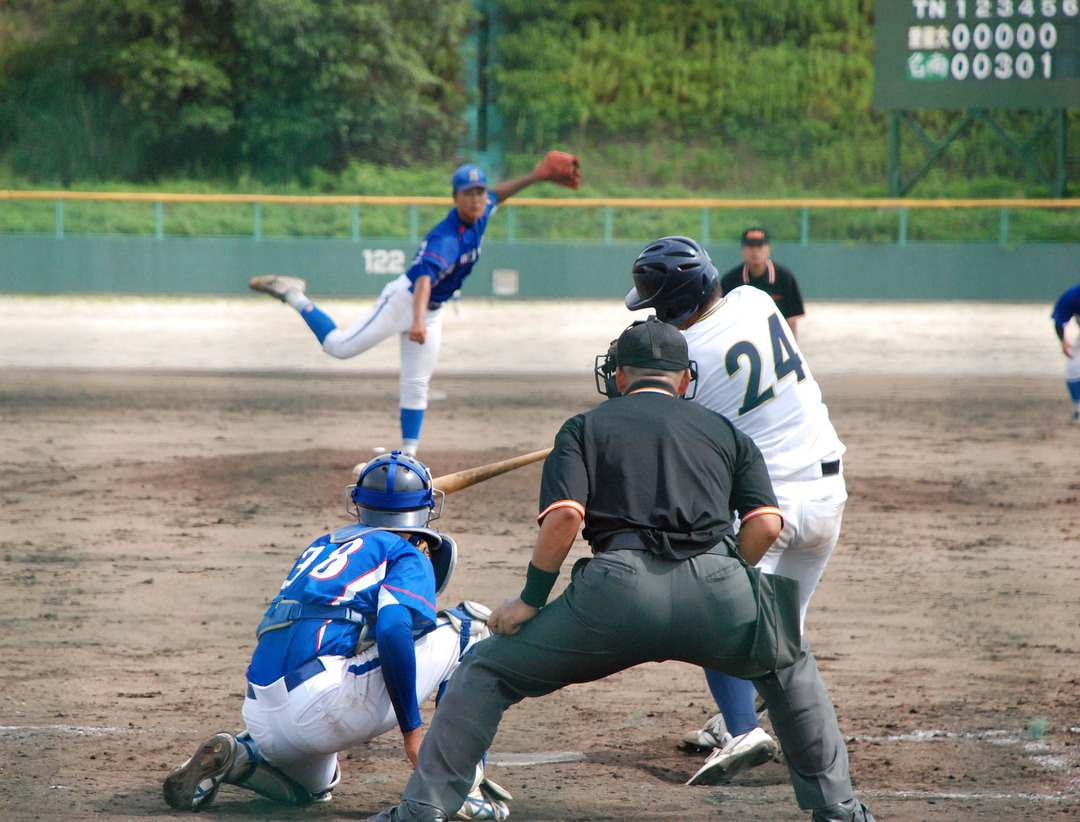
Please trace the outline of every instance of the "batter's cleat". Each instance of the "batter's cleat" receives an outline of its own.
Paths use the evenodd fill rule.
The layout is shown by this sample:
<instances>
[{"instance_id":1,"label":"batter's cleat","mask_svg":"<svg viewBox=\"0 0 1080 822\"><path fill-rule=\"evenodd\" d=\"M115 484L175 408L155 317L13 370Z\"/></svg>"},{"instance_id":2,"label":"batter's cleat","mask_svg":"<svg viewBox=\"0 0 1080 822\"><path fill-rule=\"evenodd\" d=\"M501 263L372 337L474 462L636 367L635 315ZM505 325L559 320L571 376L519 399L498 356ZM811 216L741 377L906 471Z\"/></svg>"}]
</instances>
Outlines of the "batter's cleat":
<instances>
[{"instance_id":1,"label":"batter's cleat","mask_svg":"<svg viewBox=\"0 0 1080 822\"><path fill-rule=\"evenodd\" d=\"M171 772L162 785L165 802L175 810L200 811L210 805L216 796L220 786L236 759L237 742L231 734L220 732L203 742L192 757Z\"/></svg>"},{"instance_id":2,"label":"batter's cleat","mask_svg":"<svg viewBox=\"0 0 1080 822\"><path fill-rule=\"evenodd\" d=\"M378 814L367 818L367 822L448 822L448 818L445 812L433 806L409 800L403 800L398 804L385 809Z\"/></svg>"},{"instance_id":3,"label":"batter's cleat","mask_svg":"<svg viewBox=\"0 0 1080 822\"><path fill-rule=\"evenodd\" d=\"M866 806L853 798L845 802L814 810L812 815L811 822L877 822Z\"/></svg>"},{"instance_id":4,"label":"batter's cleat","mask_svg":"<svg viewBox=\"0 0 1080 822\"><path fill-rule=\"evenodd\" d=\"M724 746L713 751L699 770L688 780L687 785L714 785L723 784L738 773L763 764L777 758L778 747L772 738L762 728L756 728L744 734L733 738Z\"/></svg>"},{"instance_id":5,"label":"batter's cleat","mask_svg":"<svg viewBox=\"0 0 1080 822\"><path fill-rule=\"evenodd\" d=\"M688 732L683 738L684 743L695 748L706 749L721 748L733 739L727 731L725 722L722 714L718 713L707 721L701 729Z\"/></svg>"},{"instance_id":6,"label":"batter's cleat","mask_svg":"<svg viewBox=\"0 0 1080 822\"><path fill-rule=\"evenodd\" d=\"M302 293L306 293L306 282L302 279L294 277L273 275L263 275L252 278L249 282L249 287L253 290L269 294L284 302L286 298L286 291L295 288Z\"/></svg>"}]
</instances>

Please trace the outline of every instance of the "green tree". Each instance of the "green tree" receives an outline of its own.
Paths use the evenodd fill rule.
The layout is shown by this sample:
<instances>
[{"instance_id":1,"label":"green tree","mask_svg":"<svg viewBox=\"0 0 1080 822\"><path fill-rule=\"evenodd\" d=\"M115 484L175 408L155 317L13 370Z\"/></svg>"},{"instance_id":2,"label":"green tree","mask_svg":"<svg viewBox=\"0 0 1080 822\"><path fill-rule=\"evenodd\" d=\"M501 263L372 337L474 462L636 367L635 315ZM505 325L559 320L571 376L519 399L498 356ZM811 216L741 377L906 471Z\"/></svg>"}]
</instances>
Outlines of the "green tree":
<instances>
[{"instance_id":1,"label":"green tree","mask_svg":"<svg viewBox=\"0 0 1080 822\"><path fill-rule=\"evenodd\" d=\"M382 0L360 3L349 0L59 0L29 28L26 16L48 4L26 0L18 11L0 8L0 38L19 39L18 48L0 56L0 111L11 113L11 124L0 136L10 147L14 165L35 176L73 178L175 174L233 174L247 170L267 179L292 179L312 165L342 167L349 158L384 163L442 160L453 154L461 131L460 47L472 12L470 0Z\"/></svg>"}]
</instances>

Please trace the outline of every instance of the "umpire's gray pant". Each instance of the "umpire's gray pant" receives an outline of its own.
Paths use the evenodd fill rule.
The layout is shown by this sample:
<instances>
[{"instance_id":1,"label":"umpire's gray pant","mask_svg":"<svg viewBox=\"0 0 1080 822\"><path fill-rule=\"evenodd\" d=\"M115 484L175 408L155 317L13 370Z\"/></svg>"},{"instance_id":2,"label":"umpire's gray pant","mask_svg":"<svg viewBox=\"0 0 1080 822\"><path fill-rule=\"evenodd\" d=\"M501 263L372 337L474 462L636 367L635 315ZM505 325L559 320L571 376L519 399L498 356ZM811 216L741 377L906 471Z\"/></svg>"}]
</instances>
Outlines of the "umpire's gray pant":
<instances>
[{"instance_id":1,"label":"umpire's gray pant","mask_svg":"<svg viewBox=\"0 0 1080 822\"><path fill-rule=\"evenodd\" d=\"M680 561L668 561L643 551L619 550L597 555L575 574L565 592L546 606L515 635L492 637L477 644L451 678L420 750L417 766L404 791L403 798L438 807L451 816L461 807L474 779L476 765L492 743L505 709L527 697L540 697L570 684L592 681L646 661L681 660L752 680L766 704L786 759L799 805L808 810L852 799L847 754L829 695L805 639L797 663L774 674L755 667L746 658L757 609L745 571L735 558L711 553Z\"/></svg>"}]
</instances>

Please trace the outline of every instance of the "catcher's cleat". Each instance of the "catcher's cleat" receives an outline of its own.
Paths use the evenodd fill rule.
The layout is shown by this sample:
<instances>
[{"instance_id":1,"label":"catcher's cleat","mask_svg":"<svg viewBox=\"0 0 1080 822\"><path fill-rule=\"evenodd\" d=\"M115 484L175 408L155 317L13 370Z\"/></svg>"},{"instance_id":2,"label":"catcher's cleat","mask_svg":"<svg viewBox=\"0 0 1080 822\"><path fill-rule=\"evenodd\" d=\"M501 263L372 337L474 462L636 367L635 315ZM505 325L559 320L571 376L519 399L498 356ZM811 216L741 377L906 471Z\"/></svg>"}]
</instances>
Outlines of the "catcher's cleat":
<instances>
[{"instance_id":1,"label":"catcher's cleat","mask_svg":"<svg viewBox=\"0 0 1080 822\"><path fill-rule=\"evenodd\" d=\"M707 721L701 729L689 732L685 735L683 740L685 744L696 748L705 749L721 748L733 739L727 731L725 722L722 714L718 713Z\"/></svg>"},{"instance_id":2,"label":"catcher's cleat","mask_svg":"<svg viewBox=\"0 0 1080 822\"><path fill-rule=\"evenodd\" d=\"M485 777L466 797L463 805L454 816L454 820L493 820L501 822L509 817L509 809L505 801L512 799L511 794L499 785Z\"/></svg>"},{"instance_id":3,"label":"catcher's cleat","mask_svg":"<svg viewBox=\"0 0 1080 822\"><path fill-rule=\"evenodd\" d=\"M256 291L266 293L284 302L287 291L294 288L302 293L306 293L306 282L302 279L294 277L273 275L263 275L252 278L249 282L249 287Z\"/></svg>"},{"instance_id":4,"label":"catcher's cleat","mask_svg":"<svg viewBox=\"0 0 1080 822\"><path fill-rule=\"evenodd\" d=\"M495 822L502 822L508 818L509 814L508 806L502 801L485 797L479 788L465 797L465 802L455 815L454 820L495 820Z\"/></svg>"},{"instance_id":5,"label":"catcher's cleat","mask_svg":"<svg viewBox=\"0 0 1080 822\"><path fill-rule=\"evenodd\" d=\"M385 809L378 814L367 818L367 822L448 822L448 817L442 810L433 806L409 800L403 800L398 804Z\"/></svg>"},{"instance_id":6,"label":"catcher's cleat","mask_svg":"<svg viewBox=\"0 0 1080 822\"><path fill-rule=\"evenodd\" d=\"M866 806L853 798L845 802L814 810L812 815L811 822L877 822Z\"/></svg>"},{"instance_id":7,"label":"catcher's cleat","mask_svg":"<svg viewBox=\"0 0 1080 822\"><path fill-rule=\"evenodd\" d=\"M722 784L741 771L761 765L775 758L778 751L777 745L764 729L757 728L732 739L724 747L715 749L708 757L700 769L688 780L687 785L713 785Z\"/></svg>"},{"instance_id":8,"label":"catcher's cleat","mask_svg":"<svg viewBox=\"0 0 1080 822\"><path fill-rule=\"evenodd\" d=\"M172 771L165 780L163 786L164 799L169 806L178 810L199 811L210 805L214 799L222 782L236 760L237 743L233 736L222 731L203 742L192 757Z\"/></svg>"}]
</instances>

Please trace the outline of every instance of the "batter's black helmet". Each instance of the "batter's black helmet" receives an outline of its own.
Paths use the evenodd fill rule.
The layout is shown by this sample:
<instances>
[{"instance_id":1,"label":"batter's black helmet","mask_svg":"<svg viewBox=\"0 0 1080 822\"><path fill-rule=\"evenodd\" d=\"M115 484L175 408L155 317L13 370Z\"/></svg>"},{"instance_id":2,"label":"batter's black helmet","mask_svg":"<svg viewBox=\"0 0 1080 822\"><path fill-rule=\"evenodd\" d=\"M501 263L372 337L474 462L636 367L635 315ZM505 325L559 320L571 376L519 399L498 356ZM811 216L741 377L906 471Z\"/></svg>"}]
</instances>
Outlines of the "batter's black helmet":
<instances>
[{"instance_id":1,"label":"batter's black helmet","mask_svg":"<svg viewBox=\"0 0 1080 822\"><path fill-rule=\"evenodd\" d=\"M632 270L634 286L624 300L629 310L655 308L657 317L665 323L678 324L689 318L703 303L718 278L718 273L707 253L695 240L680 236L670 236L654 241L638 255Z\"/></svg>"}]
</instances>

